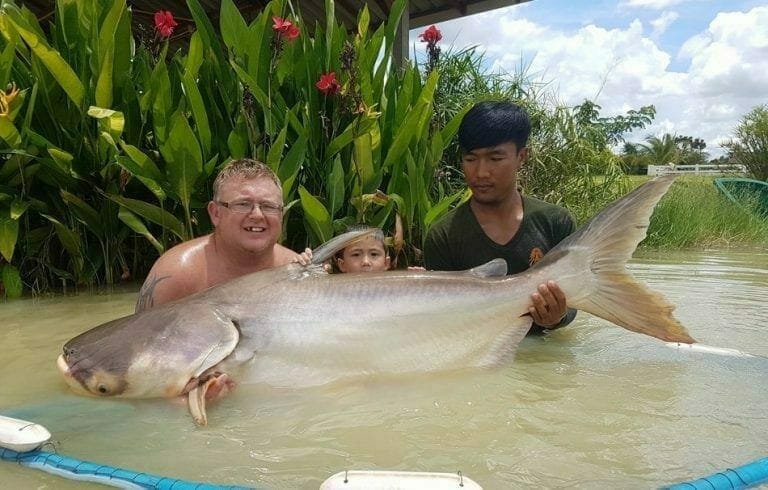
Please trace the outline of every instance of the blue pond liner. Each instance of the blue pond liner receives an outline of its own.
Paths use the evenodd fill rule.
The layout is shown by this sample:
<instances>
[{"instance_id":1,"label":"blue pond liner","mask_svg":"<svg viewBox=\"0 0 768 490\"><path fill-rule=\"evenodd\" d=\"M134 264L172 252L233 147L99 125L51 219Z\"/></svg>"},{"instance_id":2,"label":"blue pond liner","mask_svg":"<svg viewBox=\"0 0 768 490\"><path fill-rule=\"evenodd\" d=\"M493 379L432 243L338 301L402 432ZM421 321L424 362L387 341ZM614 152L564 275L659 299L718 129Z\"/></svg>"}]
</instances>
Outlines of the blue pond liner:
<instances>
[{"instance_id":1,"label":"blue pond liner","mask_svg":"<svg viewBox=\"0 0 768 490\"><path fill-rule=\"evenodd\" d=\"M764 458L739 467L722 471L700 479L675 484L670 486L664 487L664 490L725 490L750 488L764 483L768 483L768 458Z\"/></svg>"},{"instance_id":2,"label":"blue pond liner","mask_svg":"<svg viewBox=\"0 0 768 490\"><path fill-rule=\"evenodd\" d=\"M51 473L68 479L93 482L120 488L133 489L184 490L245 490L252 487L229 486L187 481L137 472L89 462L59 455L54 453L38 450L22 453L0 447L0 460L12 462Z\"/></svg>"}]
</instances>

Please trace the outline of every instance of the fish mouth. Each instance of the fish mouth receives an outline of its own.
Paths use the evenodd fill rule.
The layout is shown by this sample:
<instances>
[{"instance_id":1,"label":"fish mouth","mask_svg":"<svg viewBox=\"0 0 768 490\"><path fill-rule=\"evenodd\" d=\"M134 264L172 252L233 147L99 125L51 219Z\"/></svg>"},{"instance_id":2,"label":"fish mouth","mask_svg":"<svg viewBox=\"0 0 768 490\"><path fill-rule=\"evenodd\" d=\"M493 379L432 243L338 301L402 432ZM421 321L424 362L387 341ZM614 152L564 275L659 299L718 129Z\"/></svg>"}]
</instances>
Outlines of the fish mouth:
<instances>
[{"instance_id":1,"label":"fish mouth","mask_svg":"<svg viewBox=\"0 0 768 490\"><path fill-rule=\"evenodd\" d=\"M57 359L57 367L69 387L78 394L91 395L91 393L84 387L82 383L73 373L65 358L65 354L60 354Z\"/></svg>"}]
</instances>

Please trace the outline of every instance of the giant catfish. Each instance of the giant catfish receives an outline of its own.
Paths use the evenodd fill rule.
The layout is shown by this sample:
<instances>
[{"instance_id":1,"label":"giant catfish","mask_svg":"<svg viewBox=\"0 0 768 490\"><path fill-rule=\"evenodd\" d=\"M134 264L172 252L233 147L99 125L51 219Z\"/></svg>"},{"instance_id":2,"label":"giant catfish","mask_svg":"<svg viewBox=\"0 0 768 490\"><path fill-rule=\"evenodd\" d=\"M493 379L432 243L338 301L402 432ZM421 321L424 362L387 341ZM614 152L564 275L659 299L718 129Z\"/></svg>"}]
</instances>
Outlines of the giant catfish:
<instances>
[{"instance_id":1,"label":"giant catfish","mask_svg":"<svg viewBox=\"0 0 768 490\"><path fill-rule=\"evenodd\" d=\"M671 185L674 177L655 178L608 206L551 251L532 268L518 275L506 276L506 264L500 259L466 272L395 271L357 274L327 274L320 264L366 232L346 234L329 241L315 252L312 266L293 264L247 275L186 298L98 326L66 342L57 364L69 385L79 392L106 397L164 397L187 396L191 413L198 424L206 424L205 392L223 378L282 387L302 387L379 374L393 375L498 366L508 363L532 324L528 311L530 295L539 284L554 279L565 293L569 306L591 313L623 327L670 342L694 343L685 329L672 315L672 304L634 279L624 266L644 236L654 207Z\"/></svg>"}]
</instances>

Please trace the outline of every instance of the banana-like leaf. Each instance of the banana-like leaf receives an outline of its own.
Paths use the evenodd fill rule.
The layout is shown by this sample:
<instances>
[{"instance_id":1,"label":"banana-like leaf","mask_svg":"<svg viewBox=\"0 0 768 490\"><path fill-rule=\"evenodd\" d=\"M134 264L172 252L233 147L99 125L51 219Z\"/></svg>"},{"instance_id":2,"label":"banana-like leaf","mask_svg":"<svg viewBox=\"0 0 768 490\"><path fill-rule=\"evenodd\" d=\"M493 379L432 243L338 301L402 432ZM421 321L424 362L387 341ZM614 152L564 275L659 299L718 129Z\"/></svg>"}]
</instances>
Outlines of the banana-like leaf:
<instances>
[{"instance_id":1,"label":"banana-like leaf","mask_svg":"<svg viewBox=\"0 0 768 490\"><path fill-rule=\"evenodd\" d=\"M118 218L135 232L140 234L146 238L155 248L161 256L164 253L165 249L161 243L156 239L141 220L133 213L126 208L121 206L118 213Z\"/></svg>"},{"instance_id":2,"label":"banana-like leaf","mask_svg":"<svg viewBox=\"0 0 768 490\"><path fill-rule=\"evenodd\" d=\"M248 27L239 10L235 5L232 0L224 0L221 2L220 15L220 32L225 45L240 58L244 54L242 49L243 41L248 38Z\"/></svg>"},{"instance_id":3,"label":"banana-like leaf","mask_svg":"<svg viewBox=\"0 0 768 490\"><path fill-rule=\"evenodd\" d=\"M207 156L211 151L211 143L212 137L207 112L200 92L196 81L191 73L187 72L182 76L182 81L186 96L192 110L192 113L203 154Z\"/></svg>"},{"instance_id":4,"label":"banana-like leaf","mask_svg":"<svg viewBox=\"0 0 768 490\"><path fill-rule=\"evenodd\" d=\"M84 258L83 252L84 252L82 241L78 233L72 230L55 218L46 214L42 214L42 216L49 220L54 226L57 237L72 259L78 263L78 269L82 269Z\"/></svg>"},{"instance_id":5,"label":"banana-like leaf","mask_svg":"<svg viewBox=\"0 0 768 490\"><path fill-rule=\"evenodd\" d=\"M0 265L0 281L3 285L7 298L12 299L16 299L21 297L23 292L23 287L20 275L18 269L14 266L10 264Z\"/></svg>"},{"instance_id":6,"label":"banana-like leaf","mask_svg":"<svg viewBox=\"0 0 768 490\"><path fill-rule=\"evenodd\" d=\"M310 231L314 236L316 243L324 243L333 237L333 229L331 217L324 205L314 196L306 190L303 186L299 186L299 193L301 205L304 212L305 221L309 226Z\"/></svg>"},{"instance_id":7,"label":"banana-like leaf","mask_svg":"<svg viewBox=\"0 0 768 490\"><path fill-rule=\"evenodd\" d=\"M62 189L61 194L62 200L69 205L75 217L80 221L95 235L101 239L105 238L104 227L103 229L101 217L97 211L79 197Z\"/></svg>"},{"instance_id":8,"label":"banana-like leaf","mask_svg":"<svg viewBox=\"0 0 768 490\"><path fill-rule=\"evenodd\" d=\"M20 148L22 145L22 139L20 134L12 121L6 117L0 117L0 136L7 144L10 148Z\"/></svg>"},{"instance_id":9,"label":"banana-like leaf","mask_svg":"<svg viewBox=\"0 0 768 490\"><path fill-rule=\"evenodd\" d=\"M97 56L99 57L100 69L95 92L95 101L98 106L103 107L111 107L113 96L113 81L115 54L115 40L122 15L126 12L125 3L117 0L113 0L112 5L107 14L101 27L99 34Z\"/></svg>"},{"instance_id":10,"label":"banana-like leaf","mask_svg":"<svg viewBox=\"0 0 768 490\"><path fill-rule=\"evenodd\" d=\"M291 200L293 193L293 185L305 160L308 141L305 136L301 136L292 144L290 149L281 163L277 173L278 177L282 183L284 200L287 201Z\"/></svg>"},{"instance_id":11,"label":"banana-like leaf","mask_svg":"<svg viewBox=\"0 0 768 490\"><path fill-rule=\"evenodd\" d=\"M90 106L87 112L88 115L99 120L99 123L102 130L109 134L112 140L119 140L125 127L125 118L123 113L121 112L94 106Z\"/></svg>"},{"instance_id":12,"label":"banana-like leaf","mask_svg":"<svg viewBox=\"0 0 768 490\"><path fill-rule=\"evenodd\" d=\"M334 160L331 171L327 180L327 193L331 216L335 216L340 209L344 201L345 194L344 191L344 170L341 161L340 155L337 155Z\"/></svg>"},{"instance_id":13,"label":"banana-like leaf","mask_svg":"<svg viewBox=\"0 0 768 490\"><path fill-rule=\"evenodd\" d=\"M402 159L412 140L415 136L423 114L429 110L428 104L418 104L408 115L403 125L398 128L394 140L391 145L383 164L383 168L390 168L398 162L402 163ZM396 174L397 170L392 172Z\"/></svg>"},{"instance_id":14,"label":"banana-like leaf","mask_svg":"<svg viewBox=\"0 0 768 490\"><path fill-rule=\"evenodd\" d=\"M185 210L189 210L191 197L196 188L196 183L203 170L203 165L201 151L196 138L184 115L179 111L174 114L172 125L167 141L159 148L166 162L166 172L169 185L178 196Z\"/></svg>"},{"instance_id":15,"label":"banana-like leaf","mask_svg":"<svg viewBox=\"0 0 768 490\"><path fill-rule=\"evenodd\" d=\"M267 155L266 162L265 162L276 174L281 164L282 157L287 135L287 127L284 127L272 143Z\"/></svg>"},{"instance_id":16,"label":"banana-like leaf","mask_svg":"<svg viewBox=\"0 0 768 490\"><path fill-rule=\"evenodd\" d=\"M18 220L12 218L6 213L2 213L0 216L0 254L4 257L6 261L10 262L14 253L16 243L18 238L19 226Z\"/></svg>"},{"instance_id":17,"label":"banana-like leaf","mask_svg":"<svg viewBox=\"0 0 768 490\"><path fill-rule=\"evenodd\" d=\"M143 201L115 195L107 195L108 198L142 217L147 220L161 226L174 234L179 238L183 240L191 238L185 231L184 224L172 214L159 207Z\"/></svg>"},{"instance_id":18,"label":"banana-like leaf","mask_svg":"<svg viewBox=\"0 0 768 490\"><path fill-rule=\"evenodd\" d=\"M83 84L71 67L56 50L50 47L46 39L32 26L28 22L14 5L6 3L3 7L9 21L30 49L42 63L72 101L79 109L83 102L85 91Z\"/></svg>"}]
</instances>

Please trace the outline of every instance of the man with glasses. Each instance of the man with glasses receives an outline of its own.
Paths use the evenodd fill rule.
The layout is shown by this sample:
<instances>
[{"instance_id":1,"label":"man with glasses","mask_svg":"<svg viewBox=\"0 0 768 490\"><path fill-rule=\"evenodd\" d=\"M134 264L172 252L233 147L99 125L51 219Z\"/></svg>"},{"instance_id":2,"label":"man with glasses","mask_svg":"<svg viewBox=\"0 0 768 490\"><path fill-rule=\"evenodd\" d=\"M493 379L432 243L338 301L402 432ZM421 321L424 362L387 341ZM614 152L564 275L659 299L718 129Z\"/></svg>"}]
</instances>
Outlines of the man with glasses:
<instances>
[{"instance_id":1,"label":"man with glasses","mask_svg":"<svg viewBox=\"0 0 768 490\"><path fill-rule=\"evenodd\" d=\"M207 209L215 230L211 234L184 242L165 252L155 263L141 289L136 307L137 312L182 298L249 273L280 266L301 260L297 253L277 243L282 233L283 204L281 183L275 174L263 163L248 159L240 159L232 162L219 173L213 185L214 196Z\"/></svg>"}]
</instances>

